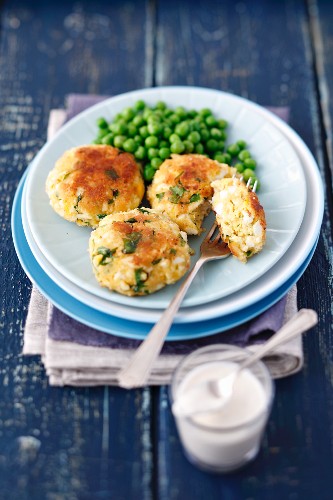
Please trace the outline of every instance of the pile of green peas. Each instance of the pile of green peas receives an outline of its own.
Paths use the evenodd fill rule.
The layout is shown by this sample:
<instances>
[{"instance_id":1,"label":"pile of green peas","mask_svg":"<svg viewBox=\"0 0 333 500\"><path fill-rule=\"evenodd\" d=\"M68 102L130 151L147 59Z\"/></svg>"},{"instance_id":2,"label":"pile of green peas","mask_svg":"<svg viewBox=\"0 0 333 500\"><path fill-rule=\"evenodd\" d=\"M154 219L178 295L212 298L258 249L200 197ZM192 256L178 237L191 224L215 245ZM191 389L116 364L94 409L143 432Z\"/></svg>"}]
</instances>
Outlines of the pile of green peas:
<instances>
[{"instance_id":1,"label":"pile of green peas","mask_svg":"<svg viewBox=\"0 0 333 500\"><path fill-rule=\"evenodd\" d=\"M225 163L234 166L246 182L250 179L252 184L258 180L255 174L256 162L246 148L246 141L240 140L227 146L227 121L215 117L210 109L206 108L199 110L187 110L181 106L171 109L162 101L157 102L155 106L148 106L143 100L139 100L131 107L125 108L121 113L117 114L112 122L108 123L106 119L101 117L97 120L98 132L97 136L93 143L111 145L132 154L143 165L143 175L146 182L150 182L161 164L174 153L181 154L202 154L221 163Z\"/></svg>"}]
</instances>

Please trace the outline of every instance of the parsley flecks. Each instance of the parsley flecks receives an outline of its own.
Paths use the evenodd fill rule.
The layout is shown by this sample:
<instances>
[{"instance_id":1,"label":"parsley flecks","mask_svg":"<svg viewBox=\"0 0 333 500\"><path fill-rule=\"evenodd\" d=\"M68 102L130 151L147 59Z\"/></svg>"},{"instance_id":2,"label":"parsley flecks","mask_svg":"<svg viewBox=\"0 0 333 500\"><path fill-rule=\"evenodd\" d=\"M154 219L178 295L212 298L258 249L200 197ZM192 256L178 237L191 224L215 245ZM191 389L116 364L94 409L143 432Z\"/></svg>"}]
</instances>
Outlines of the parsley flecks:
<instances>
[{"instance_id":1,"label":"parsley flecks","mask_svg":"<svg viewBox=\"0 0 333 500\"><path fill-rule=\"evenodd\" d=\"M124 222L132 224L138 221L137 220L137 219L133 217L125 221Z\"/></svg>"},{"instance_id":2,"label":"parsley flecks","mask_svg":"<svg viewBox=\"0 0 333 500\"><path fill-rule=\"evenodd\" d=\"M170 249L170 254L175 255L176 255L177 251L173 248Z\"/></svg>"},{"instance_id":3,"label":"parsley flecks","mask_svg":"<svg viewBox=\"0 0 333 500\"><path fill-rule=\"evenodd\" d=\"M134 253L140 240L142 237L141 233L137 232L131 232L127 237L123 239L124 244L123 253L128 254Z\"/></svg>"},{"instance_id":4,"label":"parsley flecks","mask_svg":"<svg viewBox=\"0 0 333 500\"><path fill-rule=\"evenodd\" d=\"M78 213L78 205L80 201L81 201L83 196L81 195L83 194L79 194L77 198L77 201L75 206L74 204L74 208Z\"/></svg>"},{"instance_id":5,"label":"parsley flecks","mask_svg":"<svg viewBox=\"0 0 333 500\"><path fill-rule=\"evenodd\" d=\"M102 255L102 259L100 260L99 265L105 265L109 263L110 261L107 262L107 259L112 259L113 256L116 251L116 248L112 249L112 250L106 247L102 246L100 247L98 247L96 253L98 255Z\"/></svg>"},{"instance_id":6,"label":"parsley flecks","mask_svg":"<svg viewBox=\"0 0 333 500\"><path fill-rule=\"evenodd\" d=\"M195 193L191 195L189 202L192 203L200 200L200 194L196 193Z\"/></svg>"},{"instance_id":7,"label":"parsley flecks","mask_svg":"<svg viewBox=\"0 0 333 500\"><path fill-rule=\"evenodd\" d=\"M157 265L160 261L161 263L161 260L163 259L159 258L152 261L153 266L154 265Z\"/></svg>"},{"instance_id":8,"label":"parsley flecks","mask_svg":"<svg viewBox=\"0 0 333 500\"><path fill-rule=\"evenodd\" d=\"M119 194L119 190L118 189L114 189L116 190L113 190L113 194L114 198L117 198Z\"/></svg>"},{"instance_id":9,"label":"parsley flecks","mask_svg":"<svg viewBox=\"0 0 333 500\"><path fill-rule=\"evenodd\" d=\"M145 285L146 284L144 284L147 278L147 274L144 272L142 268L137 268L139 269L135 269L134 273L135 279L135 285L132 287L135 292L140 292Z\"/></svg>"},{"instance_id":10,"label":"parsley flecks","mask_svg":"<svg viewBox=\"0 0 333 500\"><path fill-rule=\"evenodd\" d=\"M171 196L169 198L170 202L173 203L178 203L185 192L186 191L184 187L180 184L177 185L172 187L170 187Z\"/></svg>"},{"instance_id":11,"label":"parsley flecks","mask_svg":"<svg viewBox=\"0 0 333 500\"><path fill-rule=\"evenodd\" d=\"M156 196L156 198L160 200L164 197L165 193L166 192L160 192L162 193L157 193Z\"/></svg>"},{"instance_id":12,"label":"parsley flecks","mask_svg":"<svg viewBox=\"0 0 333 500\"><path fill-rule=\"evenodd\" d=\"M113 199L112 199L108 199L108 203L109 205L115 202L114 201Z\"/></svg>"},{"instance_id":13,"label":"parsley flecks","mask_svg":"<svg viewBox=\"0 0 333 500\"><path fill-rule=\"evenodd\" d=\"M115 169L114 168L110 168L112 169L105 170L105 175L106 173L107 177L112 178L110 179L115 180L119 178L119 176Z\"/></svg>"},{"instance_id":14,"label":"parsley flecks","mask_svg":"<svg viewBox=\"0 0 333 500\"><path fill-rule=\"evenodd\" d=\"M102 219L108 215L106 214L97 214L97 218L101 220Z\"/></svg>"},{"instance_id":15,"label":"parsley flecks","mask_svg":"<svg viewBox=\"0 0 333 500\"><path fill-rule=\"evenodd\" d=\"M142 213L150 214L149 210L148 210L144 208L138 208L138 210Z\"/></svg>"},{"instance_id":16,"label":"parsley flecks","mask_svg":"<svg viewBox=\"0 0 333 500\"><path fill-rule=\"evenodd\" d=\"M252 255L253 251L250 250L246 252L246 256L249 257Z\"/></svg>"}]
</instances>

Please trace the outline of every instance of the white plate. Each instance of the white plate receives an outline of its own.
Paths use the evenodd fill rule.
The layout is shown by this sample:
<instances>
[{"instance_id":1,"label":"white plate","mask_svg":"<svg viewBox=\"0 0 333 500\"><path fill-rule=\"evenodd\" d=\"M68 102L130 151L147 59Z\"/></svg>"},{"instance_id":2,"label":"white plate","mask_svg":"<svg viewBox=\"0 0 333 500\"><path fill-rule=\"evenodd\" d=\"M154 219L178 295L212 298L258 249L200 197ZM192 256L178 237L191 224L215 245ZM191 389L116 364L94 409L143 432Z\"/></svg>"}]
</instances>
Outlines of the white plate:
<instances>
[{"instance_id":1,"label":"white plate","mask_svg":"<svg viewBox=\"0 0 333 500\"><path fill-rule=\"evenodd\" d=\"M217 116L227 119L230 124L228 138L231 143L240 138L246 140L253 155L258 161L258 175L261 181L260 199L265 209L267 220L267 242L263 251L244 265L235 259L208 264L200 271L184 301L183 307L205 304L228 296L252 283L263 275L281 259L293 241L300 227L303 218L306 201L306 188L303 170L298 157L288 140L273 123L271 113L242 98L214 90L185 87L172 87L149 89L132 92L107 100L85 111L69 122L38 154L28 175L26 190L27 216L33 238L48 261L62 276L84 290L98 297L124 305L148 309L165 309L180 283L149 296L132 298L113 293L100 287L94 278L87 250L90 229L79 227L60 218L51 208L45 190L45 182L47 174L64 151L74 146L91 142L96 134L95 120L102 115L109 120L126 106L130 106L138 99L143 99L151 105L162 99L170 106L182 105L188 108L210 107ZM192 238L190 242L198 257L201 238Z\"/></svg>"}]
</instances>

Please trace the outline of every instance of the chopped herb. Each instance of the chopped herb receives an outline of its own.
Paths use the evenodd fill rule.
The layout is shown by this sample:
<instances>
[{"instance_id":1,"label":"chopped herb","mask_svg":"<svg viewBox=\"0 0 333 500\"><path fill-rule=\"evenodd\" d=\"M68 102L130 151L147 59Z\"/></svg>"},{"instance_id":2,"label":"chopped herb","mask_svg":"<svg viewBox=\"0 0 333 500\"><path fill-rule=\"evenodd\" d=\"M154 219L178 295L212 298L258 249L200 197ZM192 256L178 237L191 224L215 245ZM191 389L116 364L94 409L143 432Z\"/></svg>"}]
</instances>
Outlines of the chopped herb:
<instances>
[{"instance_id":1,"label":"chopped herb","mask_svg":"<svg viewBox=\"0 0 333 500\"><path fill-rule=\"evenodd\" d=\"M173 248L170 249L170 254L175 255L176 255L177 251Z\"/></svg>"},{"instance_id":2,"label":"chopped herb","mask_svg":"<svg viewBox=\"0 0 333 500\"><path fill-rule=\"evenodd\" d=\"M156 198L160 200L164 197L165 193L166 192L160 192L162 193L157 193L156 196Z\"/></svg>"},{"instance_id":3,"label":"chopped herb","mask_svg":"<svg viewBox=\"0 0 333 500\"><path fill-rule=\"evenodd\" d=\"M246 252L246 256L249 257L251 256L253 252L250 250Z\"/></svg>"},{"instance_id":4,"label":"chopped herb","mask_svg":"<svg viewBox=\"0 0 333 500\"><path fill-rule=\"evenodd\" d=\"M100 220L107 216L107 214L97 214L98 219L100 219Z\"/></svg>"},{"instance_id":5,"label":"chopped herb","mask_svg":"<svg viewBox=\"0 0 333 500\"><path fill-rule=\"evenodd\" d=\"M100 260L99 265L105 265L109 263L111 261L107 261L107 259L112 259L113 256L116 251L116 248L112 249L112 250L106 247L102 246L103 247L98 247L96 253L98 255L102 255L102 259Z\"/></svg>"},{"instance_id":6,"label":"chopped herb","mask_svg":"<svg viewBox=\"0 0 333 500\"><path fill-rule=\"evenodd\" d=\"M155 265L159 263L162 259L160 258L158 259L156 259L152 261L152 264Z\"/></svg>"},{"instance_id":7,"label":"chopped herb","mask_svg":"<svg viewBox=\"0 0 333 500\"><path fill-rule=\"evenodd\" d=\"M63 180L64 180L73 172L68 172L64 175Z\"/></svg>"},{"instance_id":8,"label":"chopped herb","mask_svg":"<svg viewBox=\"0 0 333 500\"><path fill-rule=\"evenodd\" d=\"M149 210L148 210L144 208L138 208L138 209L141 213L145 213L149 214L150 213Z\"/></svg>"},{"instance_id":9,"label":"chopped herb","mask_svg":"<svg viewBox=\"0 0 333 500\"><path fill-rule=\"evenodd\" d=\"M110 178L114 180L115 180L119 178L119 176L115 169L111 168L112 169L105 170L105 174Z\"/></svg>"},{"instance_id":10,"label":"chopped herb","mask_svg":"<svg viewBox=\"0 0 333 500\"><path fill-rule=\"evenodd\" d=\"M200 194L196 193L192 195L191 196L189 201L191 202L189 203L195 202L200 200Z\"/></svg>"},{"instance_id":11,"label":"chopped herb","mask_svg":"<svg viewBox=\"0 0 333 500\"><path fill-rule=\"evenodd\" d=\"M78 212L78 205L80 201L81 201L83 196L82 195L81 193L79 196L78 194L76 205L74 205L74 209Z\"/></svg>"},{"instance_id":12,"label":"chopped herb","mask_svg":"<svg viewBox=\"0 0 333 500\"><path fill-rule=\"evenodd\" d=\"M114 198L117 198L119 194L119 190L118 189L114 189L116 190L113 190L113 194Z\"/></svg>"},{"instance_id":13,"label":"chopped herb","mask_svg":"<svg viewBox=\"0 0 333 500\"><path fill-rule=\"evenodd\" d=\"M113 199L112 199L108 199L108 203L109 205L115 202L114 201Z\"/></svg>"},{"instance_id":14,"label":"chopped herb","mask_svg":"<svg viewBox=\"0 0 333 500\"><path fill-rule=\"evenodd\" d=\"M132 224L138 221L137 220L137 219L133 217L129 219L124 222Z\"/></svg>"},{"instance_id":15,"label":"chopped herb","mask_svg":"<svg viewBox=\"0 0 333 500\"><path fill-rule=\"evenodd\" d=\"M123 238L124 246L123 253L127 254L134 253L140 240L142 236L141 233L137 232L132 232L125 238Z\"/></svg>"},{"instance_id":16,"label":"chopped herb","mask_svg":"<svg viewBox=\"0 0 333 500\"><path fill-rule=\"evenodd\" d=\"M184 246L186 243L185 239L180 235L179 234L179 238L181 246Z\"/></svg>"},{"instance_id":17,"label":"chopped herb","mask_svg":"<svg viewBox=\"0 0 333 500\"><path fill-rule=\"evenodd\" d=\"M135 269L134 273L135 277L135 282L136 284L132 287L135 292L140 292L145 285L146 284L144 284L147 278L147 276L145 272L144 272L142 268L137 268L139 269ZM146 279L141 279L144 277Z\"/></svg>"},{"instance_id":18,"label":"chopped herb","mask_svg":"<svg viewBox=\"0 0 333 500\"><path fill-rule=\"evenodd\" d=\"M185 192L186 191L184 187L180 184L172 187L170 187L170 191L172 194L169 198L170 202L173 203L178 203L181 198Z\"/></svg>"}]
</instances>

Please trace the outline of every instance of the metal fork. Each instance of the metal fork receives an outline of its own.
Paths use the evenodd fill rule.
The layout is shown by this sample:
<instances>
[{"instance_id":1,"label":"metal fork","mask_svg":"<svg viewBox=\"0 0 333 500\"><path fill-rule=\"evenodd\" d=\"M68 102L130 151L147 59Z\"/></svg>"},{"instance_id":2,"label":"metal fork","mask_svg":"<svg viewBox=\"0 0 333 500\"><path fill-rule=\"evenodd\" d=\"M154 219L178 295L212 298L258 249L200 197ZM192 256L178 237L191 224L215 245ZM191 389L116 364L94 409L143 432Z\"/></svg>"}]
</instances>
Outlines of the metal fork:
<instances>
[{"instance_id":1,"label":"metal fork","mask_svg":"<svg viewBox=\"0 0 333 500\"><path fill-rule=\"evenodd\" d=\"M120 386L128 389L144 385L151 371L153 365L160 352L167 334L172 324L173 320L188 289L197 273L204 263L210 260L221 259L228 257L230 253L228 246L223 242L217 228L217 224L215 222L200 246L200 256L186 279L181 286L169 305L153 328L134 354L127 365L119 373L117 378Z\"/></svg>"}]
</instances>

